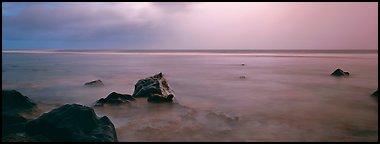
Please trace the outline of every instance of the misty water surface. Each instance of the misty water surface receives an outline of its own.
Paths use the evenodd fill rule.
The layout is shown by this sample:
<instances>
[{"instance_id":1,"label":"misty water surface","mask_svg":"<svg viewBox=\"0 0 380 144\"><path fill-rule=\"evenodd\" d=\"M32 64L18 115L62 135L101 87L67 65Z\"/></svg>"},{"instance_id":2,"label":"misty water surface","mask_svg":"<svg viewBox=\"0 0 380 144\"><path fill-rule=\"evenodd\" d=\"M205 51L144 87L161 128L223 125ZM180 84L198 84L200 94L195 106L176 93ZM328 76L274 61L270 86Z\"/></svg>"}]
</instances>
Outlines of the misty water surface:
<instances>
[{"instance_id":1,"label":"misty water surface","mask_svg":"<svg viewBox=\"0 0 380 144\"><path fill-rule=\"evenodd\" d=\"M125 105L117 106L109 106L94 109L99 116L107 115L116 126L119 141L378 141L378 102L370 97L371 93L378 88L378 54L331 54L321 57L308 56L304 57L250 56L186 55L156 55L134 54L116 55L96 54L92 55L80 54L24 54L2 53L2 89L15 89L37 102L42 113L66 103L77 103L90 106L101 97L105 97L112 92L132 94L136 82L140 79L162 72L175 92L176 104L149 104L144 97ZM329 76L336 68L340 68L351 73L350 77L344 78L337 78ZM83 87L83 83L98 79L102 80L106 86L99 88L89 88Z\"/></svg>"}]
</instances>

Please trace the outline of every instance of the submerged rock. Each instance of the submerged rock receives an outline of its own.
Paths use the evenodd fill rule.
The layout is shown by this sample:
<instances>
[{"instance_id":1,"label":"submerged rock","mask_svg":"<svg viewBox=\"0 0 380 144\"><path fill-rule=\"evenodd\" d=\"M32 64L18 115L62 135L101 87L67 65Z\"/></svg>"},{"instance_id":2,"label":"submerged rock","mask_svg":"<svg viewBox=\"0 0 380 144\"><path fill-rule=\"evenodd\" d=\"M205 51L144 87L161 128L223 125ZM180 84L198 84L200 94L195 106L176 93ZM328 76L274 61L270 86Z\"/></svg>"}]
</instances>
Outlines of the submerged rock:
<instances>
[{"instance_id":1,"label":"submerged rock","mask_svg":"<svg viewBox=\"0 0 380 144\"><path fill-rule=\"evenodd\" d=\"M133 95L135 97L148 97L147 101L150 102L158 103L165 102L172 102L174 97L173 91L169 86L167 81L164 77L162 73L159 73L159 74L139 80L135 85L135 87Z\"/></svg>"},{"instance_id":2,"label":"submerged rock","mask_svg":"<svg viewBox=\"0 0 380 144\"><path fill-rule=\"evenodd\" d=\"M337 69L330 75L333 76L339 77L344 76L349 76L350 73L348 72L344 72L344 71L340 69Z\"/></svg>"},{"instance_id":3,"label":"submerged rock","mask_svg":"<svg viewBox=\"0 0 380 144\"><path fill-rule=\"evenodd\" d=\"M97 87L104 86L103 82L100 80L93 80L95 81L88 82L84 84L85 86L92 87Z\"/></svg>"},{"instance_id":4,"label":"submerged rock","mask_svg":"<svg viewBox=\"0 0 380 144\"><path fill-rule=\"evenodd\" d=\"M36 108L36 104L30 99L26 96L23 95L19 92L15 90L2 90L2 111L8 111L17 112L34 110Z\"/></svg>"},{"instance_id":5,"label":"submerged rock","mask_svg":"<svg viewBox=\"0 0 380 144\"><path fill-rule=\"evenodd\" d=\"M97 101L95 105L96 106L103 106L105 104L115 104L128 103L129 101L133 101L136 99L131 96L132 95L126 94L121 94L114 92L110 93L106 98L102 98Z\"/></svg>"},{"instance_id":6,"label":"submerged rock","mask_svg":"<svg viewBox=\"0 0 380 144\"><path fill-rule=\"evenodd\" d=\"M26 134L30 136L34 136L41 135L47 138L52 141L65 141L72 142L76 141L99 142L118 142L117 137L114 125L106 115L100 118L96 115L93 109L89 107L77 104L66 104L49 112L44 114L36 119L31 121L26 124Z\"/></svg>"}]
</instances>

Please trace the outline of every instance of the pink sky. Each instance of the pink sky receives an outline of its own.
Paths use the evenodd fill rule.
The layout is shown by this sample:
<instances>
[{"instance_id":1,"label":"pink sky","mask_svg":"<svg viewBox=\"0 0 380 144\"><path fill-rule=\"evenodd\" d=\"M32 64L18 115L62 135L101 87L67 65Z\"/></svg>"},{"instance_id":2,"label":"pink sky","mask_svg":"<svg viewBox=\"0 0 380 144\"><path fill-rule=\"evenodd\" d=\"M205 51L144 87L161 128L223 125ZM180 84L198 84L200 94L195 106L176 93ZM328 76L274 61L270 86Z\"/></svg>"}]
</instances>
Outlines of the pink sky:
<instances>
[{"instance_id":1,"label":"pink sky","mask_svg":"<svg viewBox=\"0 0 380 144\"><path fill-rule=\"evenodd\" d=\"M24 44L29 45L45 46L37 41L52 41L51 47L73 48L120 49L378 49L378 4L374 2L351 3L353 2L340 3L306 2L302 3L292 2L285 3L275 2L253 2L251 3L79 3L62 3L62 5L52 7L48 4L30 5L18 14L3 18L3 30L5 26L8 30L3 33L3 47L10 47ZM12 13L12 9L6 5L2 12ZM14 8L18 4L12 4ZM72 38L80 39L80 42Z\"/></svg>"}]
</instances>

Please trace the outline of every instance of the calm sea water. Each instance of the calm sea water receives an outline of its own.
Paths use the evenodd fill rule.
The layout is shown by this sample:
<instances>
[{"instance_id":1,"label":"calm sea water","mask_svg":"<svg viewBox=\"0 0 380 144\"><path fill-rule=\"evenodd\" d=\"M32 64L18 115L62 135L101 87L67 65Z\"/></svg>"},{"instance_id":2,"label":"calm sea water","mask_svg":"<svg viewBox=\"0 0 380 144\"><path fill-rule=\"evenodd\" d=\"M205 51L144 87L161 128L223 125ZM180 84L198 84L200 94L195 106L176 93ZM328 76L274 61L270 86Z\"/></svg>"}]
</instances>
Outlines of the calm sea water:
<instances>
[{"instance_id":1,"label":"calm sea water","mask_svg":"<svg viewBox=\"0 0 380 144\"><path fill-rule=\"evenodd\" d=\"M227 53L219 54L204 52L200 53L122 54L92 54L66 53L46 54L14 53L2 53L2 89L16 89L39 103L40 112L30 116L33 117L65 103L77 103L90 106L98 99L114 92L133 94L134 85L138 80L161 72L165 75L176 96L176 104L150 104L143 98L131 103L119 106L109 106L94 109L99 116L107 115L116 126L119 141L378 141L378 102L370 97L371 93L378 88L378 54L334 53L317 54L313 53L260 54L242 55L234 53ZM99 88L89 88L83 87L83 83L100 78L106 86ZM337 78L329 76L336 68L340 68L351 73L350 77L344 78Z\"/></svg>"}]
</instances>

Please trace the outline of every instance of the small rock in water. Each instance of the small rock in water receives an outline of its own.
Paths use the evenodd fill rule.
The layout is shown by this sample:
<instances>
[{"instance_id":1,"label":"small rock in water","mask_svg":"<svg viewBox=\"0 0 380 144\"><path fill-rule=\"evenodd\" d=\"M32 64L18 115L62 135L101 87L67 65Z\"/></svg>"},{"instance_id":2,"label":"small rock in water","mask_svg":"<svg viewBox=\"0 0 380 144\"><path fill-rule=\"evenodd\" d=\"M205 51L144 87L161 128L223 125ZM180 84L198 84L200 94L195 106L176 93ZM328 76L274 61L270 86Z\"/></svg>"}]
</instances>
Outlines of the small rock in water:
<instances>
[{"instance_id":1,"label":"small rock in water","mask_svg":"<svg viewBox=\"0 0 380 144\"><path fill-rule=\"evenodd\" d=\"M110 93L106 98L102 98L97 101L95 105L96 106L103 106L105 104L118 105L116 104L128 103L129 101L133 101L136 99L131 96L132 95L126 94L121 94L114 92Z\"/></svg>"},{"instance_id":2,"label":"small rock in water","mask_svg":"<svg viewBox=\"0 0 380 144\"><path fill-rule=\"evenodd\" d=\"M245 76L240 76L239 78L243 79L247 78Z\"/></svg>"},{"instance_id":3,"label":"small rock in water","mask_svg":"<svg viewBox=\"0 0 380 144\"><path fill-rule=\"evenodd\" d=\"M174 97L174 95L173 91L169 86L167 81L164 77L162 73L159 73L159 74L139 80L135 85L134 94L133 92L133 97L148 97L147 101L150 102L158 103L167 102L172 102Z\"/></svg>"},{"instance_id":4,"label":"small rock in water","mask_svg":"<svg viewBox=\"0 0 380 144\"><path fill-rule=\"evenodd\" d=\"M241 63L241 66L245 66L244 62L242 65Z\"/></svg>"},{"instance_id":5,"label":"small rock in water","mask_svg":"<svg viewBox=\"0 0 380 144\"><path fill-rule=\"evenodd\" d=\"M104 86L104 85L101 80L93 80L95 81L88 82L84 84L85 86L94 87Z\"/></svg>"},{"instance_id":6,"label":"small rock in water","mask_svg":"<svg viewBox=\"0 0 380 144\"><path fill-rule=\"evenodd\" d=\"M377 90L371 94L371 96L376 97L378 97L378 90Z\"/></svg>"},{"instance_id":7,"label":"small rock in water","mask_svg":"<svg viewBox=\"0 0 380 144\"><path fill-rule=\"evenodd\" d=\"M349 76L349 72L344 72L344 71L340 69L336 69L331 75L332 76L338 77L345 76Z\"/></svg>"}]
</instances>

